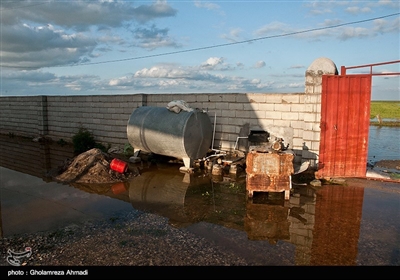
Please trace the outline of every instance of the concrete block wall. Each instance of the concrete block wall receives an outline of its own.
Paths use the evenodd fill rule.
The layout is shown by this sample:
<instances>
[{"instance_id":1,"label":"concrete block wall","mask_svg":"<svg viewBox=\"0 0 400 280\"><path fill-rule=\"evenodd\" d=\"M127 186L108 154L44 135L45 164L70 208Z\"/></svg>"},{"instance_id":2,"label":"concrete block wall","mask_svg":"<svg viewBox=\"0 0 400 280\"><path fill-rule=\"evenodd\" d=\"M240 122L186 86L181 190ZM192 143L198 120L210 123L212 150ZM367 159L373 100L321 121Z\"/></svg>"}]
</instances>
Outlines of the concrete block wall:
<instances>
[{"instance_id":1,"label":"concrete block wall","mask_svg":"<svg viewBox=\"0 0 400 280\"><path fill-rule=\"evenodd\" d=\"M28 95L23 97L1 97L0 102L0 130L2 134L8 134L8 133L16 135L27 136L38 135L43 128L43 110L42 103L43 97L37 96L29 97Z\"/></svg>"},{"instance_id":2,"label":"concrete block wall","mask_svg":"<svg viewBox=\"0 0 400 280\"><path fill-rule=\"evenodd\" d=\"M133 109L142 105L142 95L121 95L77 96L47 96L47 102L48 130L46 134L55 139L63 139L66 141L71 141L72 137L78 132L81 127L86 129L92 133L96 141L108 145L122 145L128 143L126 133L126 128L129 117Z\"/></svg>"},{"instance_id":3,"label":"concrete block wall","mask_svg":"<svg viewBox=\"0 0 400 280\"><path fill-rule=\"evenodd\" d=\"M183 100L188 103L190 107L201 109L207 112L213 125L214 135L213 148L217 150L246 150L248 144L245 138L251 130L263 130L271 133L271 138L276 137L283 138L290 148L296 152L297 161L305 160L303 150L305 146L310 147L309 154L317 146L307 139L309 132L319 126L304 117L311 113L307 110L318 110L318 106L309 105L306 101L315 100L302 93L277 93L217 94L150 94L79 96L47 96L25 97L0 97L0 105L2 109L0 129L2 133L13 133L32 137L43 136L48 136L56 141L60 139L70 142L81 126L88 129L93 135L97 141L105 145L122 146L128 143L126 131L128 120L134 109L143 106L149 106L166 107L171 100ZM314 117L313 121L318 122Z\"/></svg>"}]
</instances>

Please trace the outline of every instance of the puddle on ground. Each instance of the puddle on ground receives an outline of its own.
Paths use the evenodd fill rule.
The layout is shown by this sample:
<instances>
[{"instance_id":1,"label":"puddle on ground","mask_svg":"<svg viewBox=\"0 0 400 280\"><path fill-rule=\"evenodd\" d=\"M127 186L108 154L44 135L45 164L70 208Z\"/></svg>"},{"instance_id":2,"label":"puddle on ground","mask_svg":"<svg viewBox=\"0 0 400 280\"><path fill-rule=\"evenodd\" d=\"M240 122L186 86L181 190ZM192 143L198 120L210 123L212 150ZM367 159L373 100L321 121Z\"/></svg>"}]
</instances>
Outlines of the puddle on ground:
<instances>
[{"instance_id":1,"label":"puddle on ground","mask_svg":"<svg viewBox=\"0 0 400 280\"><path fill-rule=\"evenodd\" d=\"M283 193L255 193L252 199L246 198L246 175L240 174L211 177L207 172L190 174L179 172L180 164L159 163L147 166L140 166L140 175L124 183L95 185L81 184L66 185L54 182L46 176L48 171L62 164L65 159L73 156L71 147L52 144L37 143L27 140L8 139L4 136L0 141L2 155L0 164L1 218L0 223L2 237L9 237L15 234L30 233L51 230L91 220L110 219L131 211L146 211L167 218L171 226L188 230L222 247L235 251L238 255L261 262L268 257L268 264L283 265L400 265L400 187L399 183L381 182L376 180L352 179L345 185L326 185L315 187L294 182L289 201L284 199Z\"/></svg>"}]
</instances>

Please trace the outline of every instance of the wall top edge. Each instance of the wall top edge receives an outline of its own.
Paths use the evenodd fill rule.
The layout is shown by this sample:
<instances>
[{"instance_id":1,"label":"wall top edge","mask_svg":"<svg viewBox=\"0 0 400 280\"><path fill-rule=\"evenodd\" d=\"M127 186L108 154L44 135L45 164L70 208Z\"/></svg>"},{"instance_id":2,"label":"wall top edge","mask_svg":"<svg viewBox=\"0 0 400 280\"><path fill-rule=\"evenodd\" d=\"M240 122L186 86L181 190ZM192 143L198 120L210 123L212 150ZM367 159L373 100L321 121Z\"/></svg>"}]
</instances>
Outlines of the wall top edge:
<instances>
[{"instance_id":1,"label":"wall top edge","mask_svg":"<svg viewBox=\"0 0 400 280\"><path fill-rule=\"evenodd\" d=\"M297 95L306 94L303 92L291 92L287 93L269 92L261 92L263 93L257 92L237 93L231 92L233 93L219 93L214 93L143 93L121 94L98 94L76 95L26 95L22 96L20 95L14 95L0 96L0 98L29 98L52 97L104 97L127 96L151 95L155 96L158 95L183 95L181 96L188 95Z\"/></svg>"}]
</instances>

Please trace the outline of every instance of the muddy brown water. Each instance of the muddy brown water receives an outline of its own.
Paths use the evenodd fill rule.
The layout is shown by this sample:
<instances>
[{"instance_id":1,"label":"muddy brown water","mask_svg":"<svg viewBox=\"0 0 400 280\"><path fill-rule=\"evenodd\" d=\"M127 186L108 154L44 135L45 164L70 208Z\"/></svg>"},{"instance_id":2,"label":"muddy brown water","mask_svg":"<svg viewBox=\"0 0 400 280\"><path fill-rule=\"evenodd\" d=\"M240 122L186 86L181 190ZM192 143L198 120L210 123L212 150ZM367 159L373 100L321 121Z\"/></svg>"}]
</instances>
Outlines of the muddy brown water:
<instances>
[{"instance_id":1,"label":"muddy brown water","mask_svg":"<svg viewBox=\"0 0 400 280\"><path fill-rule=\"evenodd\" d=\"M400 266L400 183L351 178L343 185L326 185L315 187L294 178L290 201L285 201L281 193L256 193L252 200L246 199L246 175L240 172L236 175L212 176L205 172L191 174L179 172L180 165L175 163L138 164L129 168L138 168L141 174L124 183L106 184L61 184L53 181L46 175L48 171L61 164L68 157L72 157L72 148L54 143L46 144L2 136L0 140L2 155L0 165L1 217L0 224L2 237L53 230L73 224L78 224L90 220L112 219L130 212L144 211L168 218L170 226L187 230L218 245L222 249L234 250L239 256L250 259L275 256L276 261L271 265L339 265L362 266Z\"/></svg>"}]
</instances>

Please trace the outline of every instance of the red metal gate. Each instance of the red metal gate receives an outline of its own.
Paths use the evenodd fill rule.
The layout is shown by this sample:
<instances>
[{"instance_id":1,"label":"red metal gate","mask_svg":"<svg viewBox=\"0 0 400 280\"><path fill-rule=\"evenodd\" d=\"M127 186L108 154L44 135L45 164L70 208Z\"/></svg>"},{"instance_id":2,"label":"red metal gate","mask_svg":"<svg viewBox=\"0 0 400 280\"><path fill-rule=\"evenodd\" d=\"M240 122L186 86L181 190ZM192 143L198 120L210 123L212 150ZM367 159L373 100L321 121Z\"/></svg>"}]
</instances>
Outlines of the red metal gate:
<instances>
[{"instance_id":1,"label":"red metal gate","mask_svg":"<svg viewBox=\"0 0 400 280\"><path fill-rule=\"evenodd\" d=\"M333 75L323 75L322 80L320 138L320 144L318 170L315 174L316 178L333 177L365 177L368 152L369 124L372 76L385 76L394 75L399 76L400 72L391 72L373 73L372 68L377 66L400 63L400 60L348 67L341 66L341 76ZM346 70L367 67L370 69L369 74L347 74Z\"/></svg>"},{"instance_id":2,"label":"red metal gate","mask_svg":"<svg viewBox=\"0 0 400 280\"><path fill-rule=\"evenodd\" d=\"M370 113L371 87L372 76L368 74L366 75L322 75L321 117L320 130L321 128L318 170L316 173L316 178L333 177L365 177L368 151L368 138L370 121L369 117Z\"/></svg>"}]
</instances>

